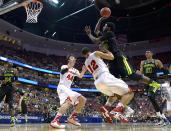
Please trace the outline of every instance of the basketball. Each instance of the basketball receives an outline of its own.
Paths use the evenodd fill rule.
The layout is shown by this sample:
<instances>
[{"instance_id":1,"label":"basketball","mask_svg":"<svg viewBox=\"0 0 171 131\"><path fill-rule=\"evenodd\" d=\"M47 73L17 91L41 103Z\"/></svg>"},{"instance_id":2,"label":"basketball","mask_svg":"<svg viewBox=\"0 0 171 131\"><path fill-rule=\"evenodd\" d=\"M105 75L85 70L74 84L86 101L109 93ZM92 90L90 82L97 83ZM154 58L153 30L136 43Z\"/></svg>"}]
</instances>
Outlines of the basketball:
<instances>
[{"instance_id":1,"label":"basketball","mask_svg":"<svg viewBox=\"0 0 171 131\"><path fill-rule=\"evenodd\" d=\"M102 8L100 11L100 15L103 17L110 17L111 13L111 12L110 8L106 7Z\"/></svg>"}]
</instances>

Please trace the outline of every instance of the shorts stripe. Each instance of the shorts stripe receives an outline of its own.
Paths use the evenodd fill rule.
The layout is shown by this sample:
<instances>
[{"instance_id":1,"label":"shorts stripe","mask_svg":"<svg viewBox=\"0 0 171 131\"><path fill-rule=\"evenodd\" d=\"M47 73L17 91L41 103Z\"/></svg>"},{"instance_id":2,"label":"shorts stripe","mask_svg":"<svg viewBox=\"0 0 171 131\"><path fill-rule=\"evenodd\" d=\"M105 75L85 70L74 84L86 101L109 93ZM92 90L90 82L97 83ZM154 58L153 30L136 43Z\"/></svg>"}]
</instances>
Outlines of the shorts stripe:
<instances>
[{"instance_id":1,"label":"shorts stripe","mask_svg":"<svg viewBox=\"0 0 171 131\"><path fill-rule=\"evenodd\" d=\"M133 72L130 66L129 65L128 61L127 63L127 58L123 56L123 61L125 65L126 69L128 73L128 75L131 75Z\"/></svg>"}]
</instances>

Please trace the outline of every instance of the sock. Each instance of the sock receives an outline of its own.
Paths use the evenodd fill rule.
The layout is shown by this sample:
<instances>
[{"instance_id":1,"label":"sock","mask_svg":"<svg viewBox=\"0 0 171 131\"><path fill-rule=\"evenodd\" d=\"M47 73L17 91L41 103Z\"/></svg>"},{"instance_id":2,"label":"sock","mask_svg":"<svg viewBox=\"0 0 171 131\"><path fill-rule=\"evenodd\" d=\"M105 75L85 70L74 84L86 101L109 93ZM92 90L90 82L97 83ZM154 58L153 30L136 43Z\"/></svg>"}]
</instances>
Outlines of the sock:
<instances>
[{"instance_id":1,"label":"sock","mask_svg":"<svg viewBox=\"0 0 171 131\"><path fill-rule=\"evenodd\" d=\"M62 116L62 114L61 113L57 113L54 119L54 121L59 120Z\"/></svg>"},{"instance_id":2,"label":"sock","mask_svg":"<svg viewBox=\"0 0 171 131\"><path fill-rule=\"evenodd\" d=\"M77 117L77 113L75 112L73 112L70 116L69 118L72 118Z\"/></svg>"},{"instance_id":3,"label":"sock","mask_svg":"<svg viewBox=\"0 0 171 131\"><path fill-rule=\"evenodd\" d=\"M111 104L108 100L105 105L106 106L111 107L112 106L112 102Z\"/></svg>"},{"instance_id":4,"label":"sock","mask_svg":"<svg viewBox=\"0 0 171 131\"><path fill-rule=\"evenodd\" d=\"M163 119L167 119L165 115L166 114L163 114L161 115Z\"/></svg>"},{"instance_id":5,"label":"sock","mask_svg":"<svg viewBox=\"0 0 171 131\"><path fill-rule=\"evenodd\" d=\"M103 106L109 111L111 111L114 107L107 105Z\"/></svg>"},{"instance_id":6,"label":"sock","mask_svg":"<svg viewBox=\"0 0 171 131\"><path fill-rule=\"evenodd\" d=\"M27 115L25 115L25 116L25 120L27 123L28 119Z\"/></svg>"},{"instance_id":7,"label":"sock","mask_svg":"<svg viewBox=\"0 0 171 131\"><path fill-rule=\"evenodd\" d=\"M124 106L120 101L116 107L124 107Z\"/></svg>"},{"instance_id":8,"label":"sock","mask_svg":"<svg viewBox=\"0 0 171 131\"><path fill-rule=\"evenodd\" d=\"M162 116L160 112L156 112L156 115L161 118L162 118Z\"/></svg>"}]
</instances>

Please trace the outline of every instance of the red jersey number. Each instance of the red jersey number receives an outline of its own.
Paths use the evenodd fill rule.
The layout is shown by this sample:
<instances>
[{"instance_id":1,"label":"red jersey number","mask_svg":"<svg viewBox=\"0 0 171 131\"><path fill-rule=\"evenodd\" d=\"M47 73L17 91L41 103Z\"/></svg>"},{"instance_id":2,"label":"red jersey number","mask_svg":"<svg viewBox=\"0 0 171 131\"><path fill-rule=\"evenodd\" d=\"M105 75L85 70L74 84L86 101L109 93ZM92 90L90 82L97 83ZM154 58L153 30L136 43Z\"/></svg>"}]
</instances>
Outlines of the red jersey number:
<instances>
[{"instance_id":1,"label":"red jersey number","mask_svg":"<svg viewBox=\"0 0 171 131\"><path fill-rule=\"evenodd\" d=\"M73 81L73 77L74 79L73 75L69 74L68 75L67 77L69 81L70 80Z\"/></svg>"},{"instance_id":2,"label":"red jersey number","mask_svg":"<svg viewBox=\"0 0 171 131\"><path fill-rule=\"evenodd\" d=\"M88 67L91 73L92 73L100 66L97 65L95 60L92 60L90 64L92 65L88 65Z\"/></svg>"}]
</instances>

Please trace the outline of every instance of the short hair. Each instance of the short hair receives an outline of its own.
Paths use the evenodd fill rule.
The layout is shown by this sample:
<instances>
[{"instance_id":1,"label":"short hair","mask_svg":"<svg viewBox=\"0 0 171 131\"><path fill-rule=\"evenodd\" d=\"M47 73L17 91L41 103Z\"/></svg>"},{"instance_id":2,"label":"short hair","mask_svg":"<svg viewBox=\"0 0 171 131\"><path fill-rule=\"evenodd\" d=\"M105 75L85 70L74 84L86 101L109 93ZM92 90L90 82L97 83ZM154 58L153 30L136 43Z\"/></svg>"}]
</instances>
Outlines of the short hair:
<instances>
[{"instance_id":1,"label":"short hair","mask_svg":"<svg viewBox=\"0 0 171 131\"><path fill-rule=\"evenodd\" d=\"M106 25L111 28L112 31L114 31L116 27L114 23L112 22L107 22L104 24L108 24Z\"/></svg>"},{"instance_id":2,"label":"short hair","mask_svg":"<svg viewBox=\"0 0 171 131\"><path fill-rule=\"evenodd\" d=\"M83 49L82 47L82 54L85 55L89 52L90 52L89 48L88 47L84 47Z\"/></svg>"},{"instance_id":3,"label":"short hair","mask_svg":"<svg viewBox=\"0 0 171 131\"><path fill-rule=\"evenodd\" d=\"M74 56L76 55L71 54L69 55L68 55L66 59L67 59L67 62L70 58L71 57L77 58Z\"/></svg>"},{"instance_id":4,"label":"short hair","mask_svg":"<svg viewBox=\"0 0 171 131\"><path fill-rule=\"evenodd\" d=\"M153 51L151 50L146 50L146 52L151 52L153 55Z\"/></svg>"}]
</instances>

